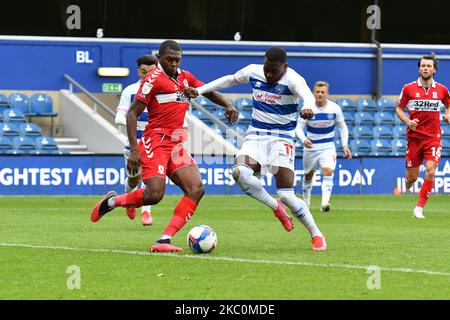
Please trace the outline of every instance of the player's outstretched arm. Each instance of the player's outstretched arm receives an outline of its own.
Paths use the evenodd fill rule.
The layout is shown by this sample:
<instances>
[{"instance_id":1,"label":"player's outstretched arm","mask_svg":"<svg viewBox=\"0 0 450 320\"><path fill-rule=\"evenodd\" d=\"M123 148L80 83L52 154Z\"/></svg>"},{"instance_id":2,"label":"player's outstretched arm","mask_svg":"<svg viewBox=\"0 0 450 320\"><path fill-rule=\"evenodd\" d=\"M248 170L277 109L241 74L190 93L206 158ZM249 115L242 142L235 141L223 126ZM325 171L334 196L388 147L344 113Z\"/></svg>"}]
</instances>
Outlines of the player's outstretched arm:
<instances>
[{"instance_id":1,"label":"player's outstretched arm","mask_svg":"<svg viewBox=\"0 0 450 320\"><path fill-rule=\"evenodd\" d=\"M447 124L450 124L450 105L447 105L446 108L446 110L443 118L446 123L447 121Z\"/></svg>"},{"instance_id":2,"label":"player's outstretched arm","mask_svg":"<svg viewBox=\"0 0 450 320\"><path fill-rule=\"evenodd\" d=\"M225 116L230 123L235 123L238 119L238 112L236 108L231 104L229 100L228 100L220 93L216 91L206 93L203 95L213 102L222 106L226 109L225 114Z\"/></svg>"}]
</instances>

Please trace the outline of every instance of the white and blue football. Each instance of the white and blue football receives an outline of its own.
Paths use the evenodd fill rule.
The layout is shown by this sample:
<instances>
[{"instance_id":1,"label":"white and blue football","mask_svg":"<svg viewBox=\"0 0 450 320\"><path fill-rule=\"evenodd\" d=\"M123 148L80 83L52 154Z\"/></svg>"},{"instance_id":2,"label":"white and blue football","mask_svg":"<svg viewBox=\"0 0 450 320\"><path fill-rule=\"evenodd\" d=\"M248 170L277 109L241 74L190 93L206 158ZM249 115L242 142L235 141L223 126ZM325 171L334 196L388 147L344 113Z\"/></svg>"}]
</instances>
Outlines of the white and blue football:
<instances>
[{"instance_id":1,"label":"white and blue football","mask_svg":"<svg viewBox=\"0 0 450 320\"><path fill-rule=\"evenodd\" d=\"M212 228L208 226L204 225L199 225L194 227L189 231L187 239L189 248L195 253L207 253L212 252L215 248L217 244L217 238L216 234Z\"/></svg>"}]
</instances>

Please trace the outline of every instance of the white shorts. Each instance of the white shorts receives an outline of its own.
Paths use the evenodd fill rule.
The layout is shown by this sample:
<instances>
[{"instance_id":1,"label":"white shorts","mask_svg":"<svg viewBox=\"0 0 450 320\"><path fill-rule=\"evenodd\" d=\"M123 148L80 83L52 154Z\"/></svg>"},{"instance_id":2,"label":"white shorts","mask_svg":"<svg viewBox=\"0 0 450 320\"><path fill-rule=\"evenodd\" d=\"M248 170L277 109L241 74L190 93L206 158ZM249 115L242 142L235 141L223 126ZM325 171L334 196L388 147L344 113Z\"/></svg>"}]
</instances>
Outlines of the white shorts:
<instances>
[{"instance_id":1,"label":"white shorts","mask_svg":"<svg viewBox=\"0 0 450 320\"><path fill-rule=\"evenodd\" d=\"M247 136L245 139L241 147L236 156L248 156L257 161L261 166L261 171L260 175L264 176L268 172L275 174L278 167L283 167L294 171L295 151L295 146L292 140L269 137L265 137Z\"/></svg>"},{"instance_id":2,"label":"white shorts","mask_svg":"<svg viewBox=\"0 0 450 320\"><path fill-rule=\"evenodd\" d=\"M129 158L130 154L130 150L128 146L125 146L123 153L125 160L125 166L127 177L131 178L140 177L141 175L141 168L139 165L138 171L136 174L132 174L128 171L127 162Z\"/></svg>"},{"instance_id":3,"label":"white shorts","mask_svg":"<svg viewBox=\"0 0 450 320\"><path fill-rule=\"evenodd\" d=\"M334 172L336 165L336 149L332 148L314 151L305 148L303 152L303 164L304 174L309 173L322 168L331 168Z\"/></svg>"}]
</instances>

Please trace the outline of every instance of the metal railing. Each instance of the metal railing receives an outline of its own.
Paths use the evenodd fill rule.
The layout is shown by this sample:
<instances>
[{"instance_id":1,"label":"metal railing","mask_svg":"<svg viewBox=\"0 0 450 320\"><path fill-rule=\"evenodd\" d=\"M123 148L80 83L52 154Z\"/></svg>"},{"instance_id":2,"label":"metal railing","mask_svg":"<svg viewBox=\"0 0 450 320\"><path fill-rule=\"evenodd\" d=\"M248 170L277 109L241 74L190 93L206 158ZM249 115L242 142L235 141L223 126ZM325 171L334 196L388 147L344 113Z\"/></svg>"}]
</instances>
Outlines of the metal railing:
<instances>
[{"instance_id":1,"label":"metal railing","mask_svg":"<svg viewBox=\"0 0 450 320\"><path fill-rule=\"evenodd\" d=\"M226 134L230 133L239 140L241 144L244 140L244 136L237 132L232 128L228 126L221 120L215 116L210 112L202 106L196 102L192 100L191 102L191 106L198 110L207 116L214 124L223 129L224 129Z\"/></svg>"},{"instance_id":2,"label":"metal railing","mask_svg":"<svg viewBox=\"0 0 450 320\"><path fill-rule=\"evenodd\" d=\"M69 91L72 95L73 93L74 86L87 96L94 103L92 107L94 112L97 113L97 111L98 107L99 107L114 119L115 117L115 112L111 110L108 106L92 94L80 84L75 80L71 77L65 73L64 77L66 81L67 80L69 84Z\"/></svg>"}]
</instances>

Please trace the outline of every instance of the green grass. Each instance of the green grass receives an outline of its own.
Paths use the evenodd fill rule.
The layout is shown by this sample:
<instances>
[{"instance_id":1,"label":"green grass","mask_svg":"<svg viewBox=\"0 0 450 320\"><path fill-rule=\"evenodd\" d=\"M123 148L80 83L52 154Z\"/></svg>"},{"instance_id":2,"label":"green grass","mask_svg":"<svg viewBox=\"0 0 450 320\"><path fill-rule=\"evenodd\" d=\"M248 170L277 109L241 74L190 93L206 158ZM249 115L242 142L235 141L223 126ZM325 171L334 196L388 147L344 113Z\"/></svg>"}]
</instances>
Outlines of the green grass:
<instances>
[{"instance_id":1,"label":"green grass","mask_svg":"<svg viewBox=\"0 0 450 320\"><path fill-rule=\"evenodd\" d=\"M180 196L166 197L161 204L153 208L154 226L144 228L138 219L130 221L122 208L117 209L96 224L89 221L90 209L101 197L0 197L0 299L298 299L450 299L450 197L433 195L424 211L427 218L423 221L413 220L411 216L416 200L416 196L333 196L332 211L326 214L318 212L319 198L313 197L313 213L320 228L327 237L328 252L312 252L307 231L298 221L294 221L295 228L290 234L285 231L267 208L247 196L206 196L190 223L176 235L173 243L186 249L182 254L157 255L145 252L162 232ZM185 242L188 229L197 224L211 225L218 233L218 247L211 255L195 255L190 253ZM70 275L66 269L72 265L80 266L81 275L81 290L68 290L66 283ZM380 267L381 289L368 290L367 281L371 275L365 268L372 265ZM30 245L23 248L19 244Z\"/></svg>"}]
</instances>

